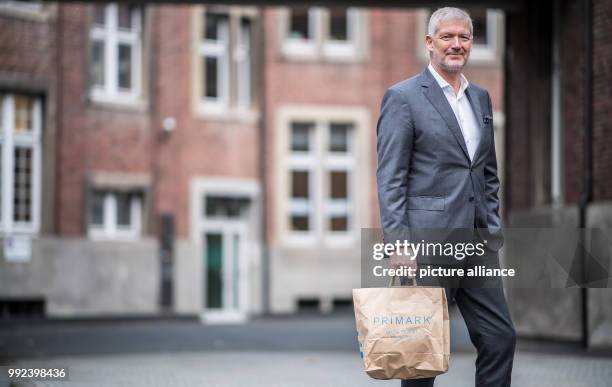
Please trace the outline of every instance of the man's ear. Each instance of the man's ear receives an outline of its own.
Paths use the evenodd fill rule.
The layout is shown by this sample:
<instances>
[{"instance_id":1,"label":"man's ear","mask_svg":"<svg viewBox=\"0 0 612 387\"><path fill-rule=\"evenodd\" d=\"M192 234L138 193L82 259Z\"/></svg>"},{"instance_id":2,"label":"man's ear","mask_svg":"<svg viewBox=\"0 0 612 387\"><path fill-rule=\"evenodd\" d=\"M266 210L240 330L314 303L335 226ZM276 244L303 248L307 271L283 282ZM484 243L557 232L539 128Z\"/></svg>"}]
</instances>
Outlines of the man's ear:
<instances>
[{"instance_id":1,"label":"man's ear","mask_svg":"<svg viewBox=\"0 0 612 387\"><path fill-rule=\"evenodd\" d=\"M429 52L433 51L433 40L431 36L427 35L426 34L425 41L426 48Z\"/></svg>"}]
</instances>

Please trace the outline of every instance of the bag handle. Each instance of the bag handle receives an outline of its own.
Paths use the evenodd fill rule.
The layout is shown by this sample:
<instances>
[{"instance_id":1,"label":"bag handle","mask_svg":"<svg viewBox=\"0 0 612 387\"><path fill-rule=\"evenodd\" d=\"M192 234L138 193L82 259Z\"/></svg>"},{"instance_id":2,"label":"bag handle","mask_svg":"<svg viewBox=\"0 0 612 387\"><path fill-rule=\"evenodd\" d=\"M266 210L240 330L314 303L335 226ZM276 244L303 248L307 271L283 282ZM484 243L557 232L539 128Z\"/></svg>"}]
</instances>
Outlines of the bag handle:
<instances>
[{"instance_id":1,"label":"bag handle","mask_svg":"<svg viewBox=\"0 0 612 387\"><path fill-rule=\"evenodd\" d=\"M395 284L395 279L400 277L396 275L395 275L391 277L388 287L393 287ZM411 279L412 283L413 284L408 286L412 286L416 287L417 286L416 279L414 276L412 277L407 277ZM401 281L400 284L398 285L401 285Z\"/></svg>"}]
</instances>

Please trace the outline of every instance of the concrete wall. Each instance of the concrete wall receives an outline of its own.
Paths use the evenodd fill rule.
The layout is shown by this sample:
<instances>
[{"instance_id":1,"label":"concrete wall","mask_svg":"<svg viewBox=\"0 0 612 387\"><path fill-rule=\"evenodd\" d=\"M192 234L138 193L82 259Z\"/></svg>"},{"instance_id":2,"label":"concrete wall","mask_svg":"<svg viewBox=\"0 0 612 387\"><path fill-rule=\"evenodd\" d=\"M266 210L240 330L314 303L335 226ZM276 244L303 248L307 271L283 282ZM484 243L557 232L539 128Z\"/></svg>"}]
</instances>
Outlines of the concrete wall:
<instances>
[{"instance_id":1,"label":"concrete wall","mask_svg":"<svg viewBox=\"0 0 612 387\"><path fill-rule=\"evenodd\" d=\"M334 299L351 300L351 289L360 287L361 274L360 253L359 246L353 248L341 250L327 250L322 248L302 249L279 248L271 252L271 313L292 313L297 311L299 299L312 299L319 300L321 312L330 312Z\"/></svg>"},{"instance_id":2,"label":"concrete wall","mask_svg":"<svg viewBox=\"0 0 612 387\"><path fill-rule=\"evenodd\" d=\"M581 305L581 289L531 289L509 288L508 292L511 311L517 332L524 337L536 337L579 340L582 334ZM593 288L587 290L588 303L589 345L593 347L612 347L612 288ZM509 221L511 227L553 227L571 232L578 232L578 208L574 206L555 208L540 208L513 214ZM599 202L589 206L587 212L587 227L600 229L608 239L612 242L612 202ZM534 268L546 264L546 259L534 251L532 256L526 258L533 262ZM520 258L513 255L514 246L506 245L506 260L510 266ZM600 261L610 273L612 266L609 256ZM608 277L607 286L611 286L612 282Z\"/></svg>"},{"instance_id":3,"label":"concrete wall","mask_svg":"<svg viewBox=\"0 0 612 387\"><path fill-rule=\"evenodd\" d=\"M522 337L539 337L577 340L581 337L580 296L580 289L560 289L508 288L508 295L512 317L517 331ZM548 207L521 212L515 212L508 218L508 227L558 227L567 229L578 228L578 207L568 207L556 209ZM508 242L505 247L506 252L505 257L509 267L520 260L526 260L533 263L534 270L546 264L546 259L532 249L526 251ZM519 250L532 256L527 257L523 255L519 257L513 253Z\"/></svg>"},{"instance_id":4,"label":"concrete wall","mask_svg":"<svg viewBox=\"0 0 612 387\"><path fill-rule=\"evenodd\" d=\"M95 242L78 239L40 238L32 241L32 259L28 263L7 262L4 256L0 259L0 298L5 300L29 298L44 298L46 306L46 316L51 317L64 317L124 315L137 315L158 313L159 271L157 242L149 238L136 242Z\"/></svg>"},{"instance_id":5,"label":"concrete wall","mask_svg":"<svg viewBox=\"0 0 612 387\"><path fill-rule=\"evenodd\" d=\"M202 263L197 261L197 253L189 240L181 239L176 241L175 247L174 274L173 280L174 282L174 301L175 311L180 314L196 314L201 312L203 306L202 287Z\"/></svg>"},{"instance_id":6,"label":"concrete wall","mask_svg":"<svg viewBox=\"0 0 612 387\"><path fill-rule=\"evenodd\" d=\"M588 294L589 326L590 336L589 345L596 347L612 347L612 288L612 280L608 277L607 288L588 289ZM608 201L594 204L589 207L587 211L587 227L592 228L597 228L604 233L608 241L612 241L612 202ZM607 262L603 261L602 263L607 263L607 268L609 274L612 270L612 264L610 260L612 252L609 246L607 246L608 250Z\"/></svg>"}]
</instances>

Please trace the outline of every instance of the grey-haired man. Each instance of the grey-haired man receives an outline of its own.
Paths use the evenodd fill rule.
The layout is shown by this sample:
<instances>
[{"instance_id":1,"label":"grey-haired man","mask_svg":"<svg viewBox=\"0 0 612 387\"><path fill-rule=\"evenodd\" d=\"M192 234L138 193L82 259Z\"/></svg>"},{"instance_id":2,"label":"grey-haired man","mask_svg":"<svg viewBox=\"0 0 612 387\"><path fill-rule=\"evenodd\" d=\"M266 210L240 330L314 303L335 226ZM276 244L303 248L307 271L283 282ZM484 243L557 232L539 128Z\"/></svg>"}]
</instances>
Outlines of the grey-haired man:
<instances>
[{"instance_id":1,"label":"grey-haired man","mask_svg":"<svg viewBox=\"0 0 612 387\"><path fill-rule=\"evenodd\" d=\"M388 89L383 98L377 129L377 143L378 159L377 180L381 220L386 239L394 232L419 228L452 229L483 229L490 233L489 254L497 263L497 251L501 246L498 190L499 186L493 132L491 100L487 91L469 82L461 72L468 60L473 40L473 27L469 15L460 9L447 7L438 10L431 15L425 44L430 56L430 64L421 74L401 82ZM497 387L510 386L515 343L515 333L499 279L497 285L484 288L445 286L448 300L455 300L464 318L473 344L478 352L476 363L476 387ZM402 387L433 386L434 378L402 380ZM416 267L424 262L420 256L416 260L402 260L392 256L392 264ZM431 285L427 280L417 278L420 284Z\"/></svg>"}]
</instances>

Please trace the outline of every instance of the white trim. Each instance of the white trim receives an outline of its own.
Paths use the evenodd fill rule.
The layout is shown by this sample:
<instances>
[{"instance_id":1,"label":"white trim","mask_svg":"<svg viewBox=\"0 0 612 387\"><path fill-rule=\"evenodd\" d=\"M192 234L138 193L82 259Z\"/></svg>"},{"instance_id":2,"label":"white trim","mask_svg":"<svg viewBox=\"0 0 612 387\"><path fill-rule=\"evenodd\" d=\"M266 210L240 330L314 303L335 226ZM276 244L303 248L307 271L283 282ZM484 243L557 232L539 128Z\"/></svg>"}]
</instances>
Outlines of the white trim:
<instances>
[{"instance_id":1,"label":"white trim","mask_svg":"<svg viewBox=\"0 0 612 387\"><path fill-rule=\"evenodd\" d=\"M281 43L281 51L283 55L294 60L304 60L308 61L324 59L332 61L351 62L359 60L365 56L365 48L367 40L367 10L351 7L347 8L347 41L329 39L329 25L323 25L330 20L330 14L328 8L314 7L309 7L309 31L311 35L308 39L298 39L290 37L291 7L282 8L278 15L280 19L279 32Z\"/></svg>"},{"instance_id":2,"label":"white trim","mask_svg":"<svg viewBox=\"0 0 612 387\"><path fill-rule=\"evenodd\" d=\"M237 107L242 110L248 110L251 106L251 46L252 22L249 23L249 28L244 28L242 24L242 20L239 20L239 32L238 43L235 49L234 58L236 62L237 76L236 75L237 83L237 92Z\"/></svg>"},{"instance_id":3,"label":"white trim","mask_svg":"<svg viewBox=\"0 0 612 387\"><path fill-rule=\"evenodd\" d=\"M240 322L245 321L248 314L254 310L259 294L255 295L250 291L258 279L252 276L258 272L258 268L261 257L261 246L257 230L261 228L260 220L261 212L260 203L261 189L258 181L254 179L233 178L213 176L198 176L192 178L190 185L190 236L193 249L193 258L196 263L194 267L203 273L204 268L203 259L205 248L203 241L203 236L205 232L217 229L222 230L228 228L243 229L242 250L245 254L241 257L240 270L243 274L240 282L239 309L228 308L227 310L203 310L201 317L204 322ZM221 218L205 218L204 198L211 195L229 197L248 197L250 201L250 207L246 218L231 219ZM205 302L206 278L201 277L201 287L198 294L202 296L202 306Z\"/></svg>"},{"instance_id":4,"label":"white trim","mask_svg":"<svg viewBox=\"0 0 612 387\"><path fill-rule=\"evenodd\" d=\"M367 108L348 106L284 105L278 109L276 118L275 175L276 198L275 224L277 229L274 235L278 235L281 245L289 247L313 247L321 244L330 247L347 247L358 242L362 219L370 220L370 197L362 192L370 192L370 171L369 146L371 142L369 127L369 112ZM314 171L310 185L314 214L309 232L301 232L291 231L289 215L291 211L301 209L298 203L292 203L290 197L289 170L298 169L298 165ZM334 170L347 171L348 181L346 205L349 207L348 232L332 232L328 230L329 215L327 211L328 203L334 211L341 205L328 199L329 190L328 173ZM290 146L290 126L291 122L315 122L310 148L312 161L300 152L292 152ZM329 133L329 124L334 122L351 123L353 128L349 138L349 153L332 153L328 151Z\"/></svg>"},{"instance_id":5,"label":"white trim","mask_svg":"<svg viewBox=\"0 0 612 387\"><path fill-rule=\"evenodd\" d=\"M486 22L487 38L486 36L487 44L473 44L473 46L470 55L470 60L483 61L494 61L498 54L498 37L501 32L499 20L503 16L503 12L501 11L490 9L486 9Z\"/></svg>"},{"instance_id":6,"label":"white trim","mask_svg":"<svg viewBox=\"0 0 612 387\"><path fill-rule=\"evenodd\" d=\"M191 102L192 110L197 118L226 122L236 122L254 124L259 114L254 105L254 97L252 93L253 79L251 39L246 34L240 23L243 17L250 21L250 30L256 22L256 12L251 12L247 7L223 7L219 8L211 7L214 13L228 16L219 28L219 40L206 40L202 33L206 20L206 14L209 9L202 6L196 6L191 13L191 73L194 81L190 91L192 98ZM205 98L205 68L204 57L213 57L218 59L218 69L217 86L219 93L219 98Z\"/></svg>"},{"instance_id":7,"label":"white trim","mask_svg":"<svg viewBox=\"0 0 612 387\"><path fill-rule=\"evenodd\" d=\"M125 194L125 192L115 192L109 191L104 195L103 206L103 225L98 225L91 223L91 208L92 202L89 201L86 209L88 222L87 230L88 238L92 240L101 241L111 240L112 241L134 241L139 240L142 236L142 207L141 198L135 195L132 196L130 202L130 226L123 226L118 224L117 215L117 194ZM130 192L141 193L140 189ZM97 190L94 186L93 191Z\"/></svg>"},{"instance_id":8,"label":"white trim","mask_svg":"<svg viewBox=\"0 0 612 387\"><path fill-rule=\"evenodd\" d=\"M347 9L347 41L339 40L334 40L329 37L329 29L328 32L328 36L324 38L322 50L324 56L331 57L349 58L357 55L358 45L358 32L361 28L360 23L359 13L358 9L352 7ZM328 16L328 29L331 22Z\"/></svg>"},{"instance_id":9,"label":"white trim","mask_svg":"<svg viewBox=\"0 0 612 387\"><path fill-rule=\"evenodd\" d=\"M42 103L40 98L36 97L24 96L32 99L32 126L27 133L15 133L15 98L16 94L5 94L1 108L3 109L1 126L2 168L1 174L2 184L2 210L0 218L0 231L5 234L17 233L34 235L38 234L40 226L41 191L42 129ZM14 169L15 165L14 152L17 147L27 148L31 150L31 189L29 193L30 199L30 222L14 221Z\"/></svg>"},{"instance_id":10,"label":"white trim","mask_svg":"<svg viewBox=\"0 0 612 387\"><path fill-rule=\"evenodd\" d=\"M101 41L104 47L104 60L103 64L104 78L104 85L91 85L89 94L91 99L96 102L131 105L139 105L142 91L142 16L140 7L135 7L132 11L132 29L128 30L118 27L118 3L110 3L105 8L105 24L102 26L92 23L90 29L90 40ZM118 70L119 44L130 46L130 76L131 86L128 90L119 87L119 75Z\"/></svg>"},{"instance_id":11,"label":"white trim","mask_svg":"<svg viewBox=\"0 0 612 387\"><path fill-rule=\"evenodd\" d=\"M199 42L199 57L202 75L202 80L206 78L205 71L206 71L204 62L206 58L215 58L217 61L217 85L218 97L209 97L205 96L206 90L206 86L203 87L200 97L200 104L203 111L208 111L219 112L226 111L229 107L229 58L230 36L229 14L227 20L219 22L217 28L218 40L208 40L203 37ZM205 13L201 15L205 20Z\"/></svg>"},{"instance_id":12,"label":"white trim","mask_svg":"<svg viewBox=\"0 0 612 387\"><path fill-rule=\"evenodd\" d=\"M308 9L308 23L309 35L306 39L296 38L289 36L291 25L291 9L288 9L286 15L286 29L283 35L283 50L285 54L293 56L315 56L317 52L317 46L320 39L321 31L320 32L321 20L321 9L317 7L312 7Z\"/></svg>"}]
</instances>

